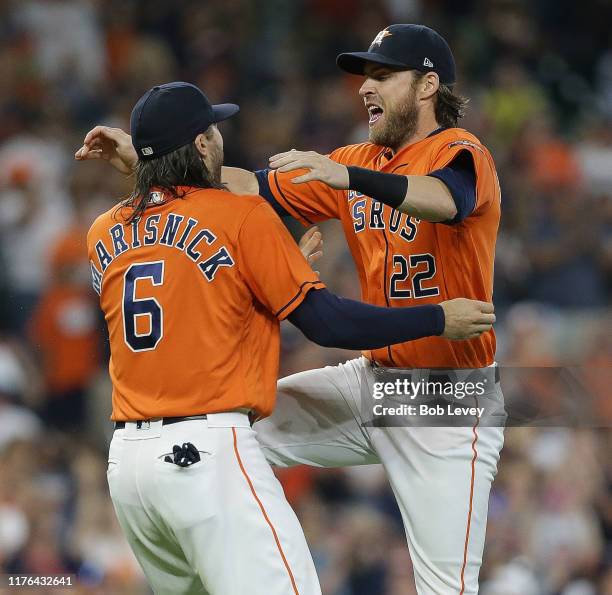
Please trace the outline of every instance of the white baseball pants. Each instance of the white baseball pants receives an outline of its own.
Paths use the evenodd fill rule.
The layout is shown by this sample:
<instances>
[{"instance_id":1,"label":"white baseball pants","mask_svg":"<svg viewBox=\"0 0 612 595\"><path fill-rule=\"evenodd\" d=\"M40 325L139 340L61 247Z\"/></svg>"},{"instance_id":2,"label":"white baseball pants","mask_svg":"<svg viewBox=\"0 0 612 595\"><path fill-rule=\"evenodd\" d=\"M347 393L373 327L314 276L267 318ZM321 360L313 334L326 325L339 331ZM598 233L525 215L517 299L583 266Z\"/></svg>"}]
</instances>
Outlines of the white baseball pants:
<instances>
[{"instance_id":1,"label":"white baseball pants","mask_svg":"<svg viewBox=\"0 0 612 595\"><path fill-rule=\"evenodd\" d=\"M471 595L478 593L478 576L483 554L490 487L496 473L499 455L503 445L503 427L479 427L475 420L473 427L363 427L362 390L372 390L373 374L369 361L363 357L335 366L303 372L281 379L278 384L276 409L272 416L254 425L267 459L274 465L287 466L298 464L328 467L383 463L402 515L419 595ZM503 397L499 384L492 384L485 396L499 403L499 415L503 417Z\"/></svg>"},{"instance_id":2,"label":"white baseball pants","mask_svg":"<svg viewBox=\"0 0 612 595\"><path fill-rule=\"evenodd\" d=\"M214 595L320 595L320 589L313 562L300 525L261 450L246 414L234 412L209 415L207 420L191 420L165 425L160 421L145 422L139 430L136 423L126 423L126 427L115 431L110 447L107 477L113 503L122 529L154 592L161 595L203 594ZM173 444L193 443L200 452L201 461L185 468L163 461L166 455L172 456Z\"/></svg>"}]
</instances>

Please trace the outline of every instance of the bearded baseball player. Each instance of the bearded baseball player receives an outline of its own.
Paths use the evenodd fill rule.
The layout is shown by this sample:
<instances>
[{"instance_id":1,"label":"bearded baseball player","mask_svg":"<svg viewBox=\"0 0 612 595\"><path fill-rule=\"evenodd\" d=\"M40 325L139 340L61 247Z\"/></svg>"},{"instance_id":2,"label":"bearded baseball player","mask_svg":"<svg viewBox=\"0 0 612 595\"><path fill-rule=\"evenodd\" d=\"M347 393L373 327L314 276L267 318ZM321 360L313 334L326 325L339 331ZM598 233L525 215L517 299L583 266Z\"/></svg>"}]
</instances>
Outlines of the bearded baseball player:
<instances>
[{"instance_id":1,"label":"bearded baseball player","mask_svg":"<svg viewBox=\"0 0 612 595\"><path fill-rule=\"evenodd\" d=\"M229 193L221 183L223 140L215 124L239 111L233 103L213 106L196 86L179 82L155 87L144 94L132 111L130 151L136 155L134 190L129 198L97 219L91 227L87 241L93 281L108 327L111 351L109 370L113 385L112 413L115 429L109 452L108 482L118 520L155 593L171 595L187 593L218 595L316 595L321 593L312 559L298 522L257 441L251 421L267 417L273 411L279 354L279 323L286 318L317 344L352 349L371 349L436 335L459 339L471 339L490 331L494 318L491 303L461 299L404 308L378 307L340 298L328 291L308 264L268 202L260 197ZM94 133L95 140L79 150L78 158L110 157L122 162L120 152L107 150L113 131Z\"/></svg>"},{"instance_id":2,"label":"bearded baseball player","mask_svg":"<svg viewBox=\"0 0 612 595\"><path fill-rule=\"evenodd\" d=\"M225 176L231 186L265 196L281 215L291 215L306 225L332 218L340 219L359 274L364 301L396 308L461 295L487 301L492 299L495 244L500 217L500 189L492 156L475 136L457 126L466 101L452 92L456 77L454 59L448 44L438 33L424 26L397 24L378 32L367 52L343 53L336 60L343 71L365 78L360 90L369 118L369 142L335 149L328 157L311 152L292 151L272 156L269 169L253 174L229 170ZM437 337L365 352L361 358L333 367L308 371L278 381L278 407L272 417L257 424L258 437L269 461L277 465L307 464L333 467L378 462L383 463L401 510L414 569L417 590L420 595L464 595L478 593L478 576L483 554L489 493L503 444L503 427L482 427L476 415L468 428L363 427L362 394L371 392L375 367L411 368L413 380L435 377L434 368L471 369L495 366L495 335L492 329L477 338L459 344ZM496 373L484 396L503 413L503 398Z\"/></svg>"}]
</instances>

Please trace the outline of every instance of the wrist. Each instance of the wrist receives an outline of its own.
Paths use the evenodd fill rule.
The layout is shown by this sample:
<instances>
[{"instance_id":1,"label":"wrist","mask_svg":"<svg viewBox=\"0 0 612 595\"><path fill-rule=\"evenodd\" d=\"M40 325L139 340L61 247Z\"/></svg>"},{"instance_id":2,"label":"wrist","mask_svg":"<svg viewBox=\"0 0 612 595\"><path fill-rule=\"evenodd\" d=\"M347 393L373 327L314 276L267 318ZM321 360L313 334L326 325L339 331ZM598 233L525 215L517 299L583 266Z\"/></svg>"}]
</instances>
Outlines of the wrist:
<instances>
[{"instance_id":1,"label":"wrist","mask_svg":"<svg viewBox=\"0 0 612 595\"><path fill-rule=\"evenodd\" d=\"M389 174L363 168L352 166L347 167L349 188L386 204L393 208L397 208L404 202L408 188L408 177L403 175Z\"/></svg>"},{"instance_id":2,"label":"wrist","mask_svg":"<svg viewBox=\"0 0 612 595\"><path fill-rule=\"evenodd\" d=\"M342 165L342 166L344 170L344 181L341 189L345 189L347 190L351 188L350 183L350 177L349 168L348 166Z\"/></svg>"},{"instance_id":3,"label":"wrist","mask_svg":"<svg viewBox=\"0 0 612 595\"><path fill-rule=\"evenodd\" d=\"M444 334L446 323L446 319L445 312L442 306L438 304L432 306L432 313L433 323L435 330L435 335L440 336Z\"/></svg>"}]
</instances>

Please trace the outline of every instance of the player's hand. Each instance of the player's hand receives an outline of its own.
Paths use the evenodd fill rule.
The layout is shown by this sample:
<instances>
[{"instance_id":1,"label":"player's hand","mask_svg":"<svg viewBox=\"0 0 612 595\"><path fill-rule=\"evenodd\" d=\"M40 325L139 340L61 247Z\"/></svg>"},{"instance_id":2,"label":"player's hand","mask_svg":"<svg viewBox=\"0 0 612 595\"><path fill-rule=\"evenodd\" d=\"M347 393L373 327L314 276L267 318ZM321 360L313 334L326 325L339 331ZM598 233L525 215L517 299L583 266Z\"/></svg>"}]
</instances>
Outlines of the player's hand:
<instances>
[{"instance_id":1,"label":"player's hand","mask_svg":"<svg viewBox=\"0 0 612 595\"><path fill-rule=\"evenodd\" d=\"M84 139L82 147L75 152L75 160L104 159L123 174L128 175L132 173L138 160L137 154L132 144L131 136L119 128L113 128L105 126L97 126L88 132Z\"/></svg>"},{"instance_id":2,"label":"player's hand","mask_svg":"<svg viewBox=\"0 0 612 595\"><path fill-rule=\"evenodd\" d=\"M327 157L312 151L300 151L293 150L286 152L277 154L269 158L269 165L271 169L278 169L279 172L286 172L301 169L308 169L311 171L292 179L292 183L296 184L312 181L320 181L335 189L348 189L349 185L349 174L346 166L338 163Z\"/></svg>"},{"instance_id":3,"label":"player's hand","mask_svg":"<svg viewBox=\"0 0 612 595\"><path fill-rule=\"evenodd\" d=\"M444 311L445 315L445 328L442 336L448 339L469 339L474 338L491 329L496 319L494 312L494 307L492 303L460 298L449 300L445 301L440 304Z\"/></svg>"},{"instance_id":4,"label":"player's hand","mask_svg":"<svg viewBox=\"0 0 612 595\"><path fill-rule=\"evenodd\" d=\"M322 235L317 226L313 226L302 236L299 242L299 247L302 253L310 265L311 265L322 257L323 253L322 249L323 243Z\"/></svg>"}]
</instances>

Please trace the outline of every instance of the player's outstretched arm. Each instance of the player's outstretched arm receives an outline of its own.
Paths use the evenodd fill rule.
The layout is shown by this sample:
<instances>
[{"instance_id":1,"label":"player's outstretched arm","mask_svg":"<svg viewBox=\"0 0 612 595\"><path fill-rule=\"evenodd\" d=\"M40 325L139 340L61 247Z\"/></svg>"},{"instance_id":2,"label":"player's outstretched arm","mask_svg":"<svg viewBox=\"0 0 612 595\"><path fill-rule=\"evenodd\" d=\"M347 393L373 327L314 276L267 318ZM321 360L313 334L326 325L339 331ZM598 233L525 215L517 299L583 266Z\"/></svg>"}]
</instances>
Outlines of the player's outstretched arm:
<instances>
[{"instance_id":1,"label":"player's outstretched arm","mask_svg":"<svg viewBox=\"0 0 612 595\"><path fill-rule=\"evenodd\" d=\"M129 134L121 129L98 125L88 132L83 141L83 145L75 152L75 159L81 161L96 159L102 159L108 162L123 174L128 175L132 173L138 160L137 154L134 148ZM222 166L222 181L229 190L236 194L259 194L259 184L254 173L244 169Z\"/></svg>"},{"instance_id":2,"label":"player's outstretched arm","mask_svg":"<svg viewBox=\"0 0 612 595\"><path fill-rule=\"evenodd\" d=\"M87 133L83 141L82 147L77 150L75 154L75 159L81 161L96 159L102 159L108 162L119 171L126 175L130 175L133 171L139 158L132 144L131 136L121 129L98 125Z\"/></svg>"},{"instance_id":3,"label":"player's outstretched arm","mask_svg":"<svg viewBox=\"0 0 612 595\"><path fill-rule=\"evenodd\" d=\"M404 308L383 308L339 297L324 289L311 290L301 304L287 318L312 341L322 346L351 349L373 349L430 336L441 336L448 339L472 339L489 330L495 320L494 309L491 303L460 298L444 302L439 305L427 305Z\"/></svg>"},{"instance_id":4,"label":"player's outstretched arm","mask_svg":"<svg viewBox=\"0 0 612 595\"><path fill-rule=\"evenodd\" d=\"M447 185L438 178L427 176L408 176L384 173L372 170L340 164L325 156L312 151L305 152L293 150L275 155L270 158L270 168L283 172L306 168L310 171L291 180L295 184L313 181L320 181L335 189L349 189L358 191L374 199L385 203L402 212L426 221L434 222L451 221L457 213L456 203Z\"/></svg>"}]
</instances>

